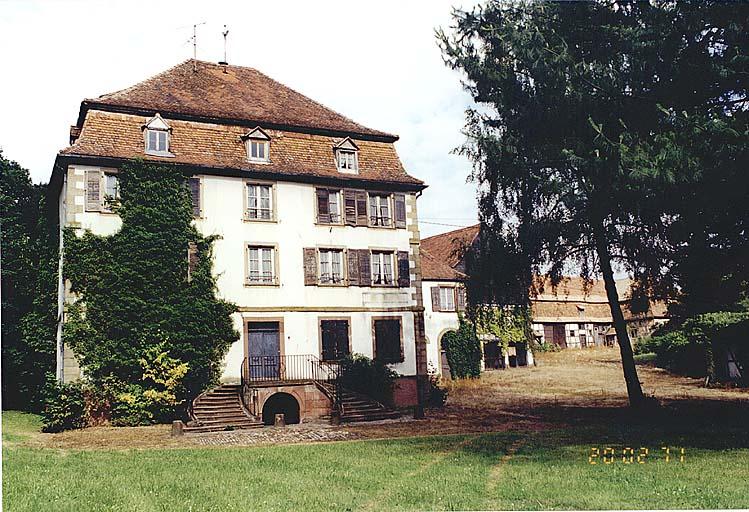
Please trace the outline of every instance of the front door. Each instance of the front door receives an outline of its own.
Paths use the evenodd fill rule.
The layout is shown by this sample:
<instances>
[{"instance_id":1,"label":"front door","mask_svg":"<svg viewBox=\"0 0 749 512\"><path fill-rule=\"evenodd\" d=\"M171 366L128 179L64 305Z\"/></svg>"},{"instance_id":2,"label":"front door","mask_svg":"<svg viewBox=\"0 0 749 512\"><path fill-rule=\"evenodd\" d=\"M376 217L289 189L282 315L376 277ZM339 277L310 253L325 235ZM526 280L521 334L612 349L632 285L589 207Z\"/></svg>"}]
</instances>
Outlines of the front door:
<instances>
[{"instance_id":1,"label":"front door","mask_svg":"<svg viewBox=\"0 0 749 512\"><path fill-rule=\"evenodd\" d=\"M278 322L249 322L247 327L248 331L248 360L250 377L254 380L279 380L281 366L279 324Z\"/></svg>"},{"instance_id":2,"label":"front door","mask_svg":"<svg viewBox=\"0 0 749 512\"><path fill-rule=\"evenodd\" d=\"M553 343L561 348L567 348L565 324L553 324Z\"/></svg>"}]
</instances>

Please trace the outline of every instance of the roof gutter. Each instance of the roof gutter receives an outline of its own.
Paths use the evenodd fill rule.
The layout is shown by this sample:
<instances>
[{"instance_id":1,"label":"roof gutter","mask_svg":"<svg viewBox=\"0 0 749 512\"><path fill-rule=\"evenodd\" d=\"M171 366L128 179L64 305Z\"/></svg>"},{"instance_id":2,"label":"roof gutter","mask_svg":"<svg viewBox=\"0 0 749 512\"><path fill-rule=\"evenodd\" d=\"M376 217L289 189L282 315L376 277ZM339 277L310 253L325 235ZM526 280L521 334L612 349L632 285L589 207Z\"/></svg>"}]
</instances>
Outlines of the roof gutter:
<instances>
[{"instance_id":1,"label":"roof gutter","mask_svg":"<svg viewBox=\"0 0 749 512\"><path fill-rule=\"evenodd\" d=\"M241 177L259 179L270 179L278 181L315 184L331 186L341 186L355 188L366 188L372 190L413 192L420 192L428 186L423 183L415 183L373 180L365 180L353 178L318 176L306 174L288 174L270 171L261 171L222 167L144 160L145 162L174 167L185 170L194 174L203 174L233 177ZM118 167L125 163L137 161L132 159L73 154L57 154L49 187L60 186L56 182L60 180L65 167L70 164L76 164L109 167ZM61 175L56 178L57 173Z\"/></svg>"}]
</instances>

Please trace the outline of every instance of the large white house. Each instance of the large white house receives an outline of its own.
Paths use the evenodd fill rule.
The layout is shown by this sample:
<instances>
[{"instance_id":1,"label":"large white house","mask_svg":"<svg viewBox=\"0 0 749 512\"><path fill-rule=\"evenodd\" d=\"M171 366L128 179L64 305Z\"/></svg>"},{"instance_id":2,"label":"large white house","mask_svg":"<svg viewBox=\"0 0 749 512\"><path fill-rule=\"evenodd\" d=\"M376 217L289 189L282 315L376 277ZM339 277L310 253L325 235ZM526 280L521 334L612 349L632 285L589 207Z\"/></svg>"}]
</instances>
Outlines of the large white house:
<instances>
[{"instance_id":1,"label":"large white house","mask_svg":"<svg viewBox=\"0 0 749 512\"><path fill-rule=\"evenodd\" d=\"M335 361L347 353L358 353L384 360L401 375L394 398L398 407L418 406L417 376L426 374L417 210L417 199L426 184L406 173L393 147L399 137L362 126L250 68L188 60L131 88L82 101L77 122L71 129L71 145L58 154L50 186L59 193L60 224L106 236L120 228L120 218L106 209L104 196L117 194L117 168L125 161L136 158L188 167L192 172L191 186L196 227L205 235L221 235L215 244L213 268L221 297L239 306L232 319L241 335L226 356L222 381L229 384L261 380L274 381L272 389L253 390L246 407L259 417L265 401L278 392L295 397L302 421L329 413L326 391L290 374L308 361ZM57 378L67 382L81 376L75 357L58 336ZM60 281L60 334L66 305L74 300Z\"/></svg>"}]
</instances>

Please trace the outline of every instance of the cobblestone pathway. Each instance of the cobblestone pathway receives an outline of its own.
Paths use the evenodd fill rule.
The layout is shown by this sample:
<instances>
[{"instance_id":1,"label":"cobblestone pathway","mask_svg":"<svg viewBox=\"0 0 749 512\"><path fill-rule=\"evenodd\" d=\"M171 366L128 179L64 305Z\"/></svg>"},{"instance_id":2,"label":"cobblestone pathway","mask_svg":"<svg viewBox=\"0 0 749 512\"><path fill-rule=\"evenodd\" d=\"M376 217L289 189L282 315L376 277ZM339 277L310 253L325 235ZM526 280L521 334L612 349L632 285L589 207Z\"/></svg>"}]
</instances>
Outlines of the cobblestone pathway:
<instances>
[{"instance_id":1,"label":"cobblestone pathway","mask_svg":"<svg viewBox=\"0 0 749 512\"><path fill-rule=\"evenodd\" d=\"M228 431L199 434L189 434L185 437L189 438L195 443L201 445L215 446L228 445L251 445L297 443L320 442L347 440L361 438L359 434L324 425L296 425L284 427L269 427L244 430Z\"/></svg>"}]
</instances>

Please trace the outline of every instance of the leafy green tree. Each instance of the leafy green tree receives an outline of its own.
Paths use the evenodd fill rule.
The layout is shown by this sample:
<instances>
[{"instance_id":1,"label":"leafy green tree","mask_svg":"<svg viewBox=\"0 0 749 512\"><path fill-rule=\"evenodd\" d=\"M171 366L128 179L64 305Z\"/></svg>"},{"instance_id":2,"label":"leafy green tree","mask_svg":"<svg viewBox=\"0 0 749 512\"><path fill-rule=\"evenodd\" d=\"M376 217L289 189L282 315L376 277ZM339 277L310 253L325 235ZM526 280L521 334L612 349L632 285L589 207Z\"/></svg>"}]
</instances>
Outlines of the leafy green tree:
<instances>
[{"instance_id":1,"label":"leafy green tree","mask_svg":"<svg viewBox=\"0 0 749 512\"><path fill-rule=\"evenodd\" d=\"M230 316L236 309L234 305L217 298L215 279L212 274L211 250L215 237L203 238L192 224L193 214L185 174L176 168L140 162L123 165L118 175L122 199L112 206L122 220L121 230L110 236L98 236L88 232L78 235L71 229L66 229L64 274L79 300L69 310L69 319L64 328L64 339L76 354L87 376L94 380L114 378L126 383L141 383L143 376L142 360L157 347L175 361L185 363L190 367L182 381L185 388L175 399L191 398L219 379L224 354L239 335L233 328ZM189 269L188 250L192 243L197 249L198 258L194 268Z\"/></svg>"},{"instance_id":2,"label":"leafy green tree","mask_svg":"<svg viewBox=\"0 0 749 512\"><path fill-rule=\"evenodd\" d=\"M0 248L2 259L2 387L3 407L39 411L43 403L43 390L54 369L55 338L57 299L57 224L55 214L49 209L45 194L46 187L32 184L28 171L15 162L8 160L0 153Z\"/></svg>"},{"instance_id":3,"label":"leafy green tree","mask_svg":"<svg viewBox=\"0 0 749 512\"><path fill-rule=\"evenodd\" d=\"M451 31L438 30L437 35L447 65L464 73L464 84L477 105L467 111L467 143L459 150L475 162L472 178L479 186L479 215L491 249L484 254L504 255L520 290L538 292L532 277L548 271L554 284L573 269L587 279L602 274L620 348L624 374L631 405L642 403L643 396L614 279L615 270L625 270L634 277L633 297L665 295L674 291L678 276L669 270L685 249L678 244L690 230L706 224L699 215L683 216L700 187L725 171L711 157L721 136L707 137L695 127L729 124L737 135L746 132L748 20L749 5L714 2L489 2L470 11L454 10ZM731 228L736 224L716 222L726 210L714 206L716 223L698 232L705 239L715 234L710 230Z\"/></svg>"}]
</instances>

